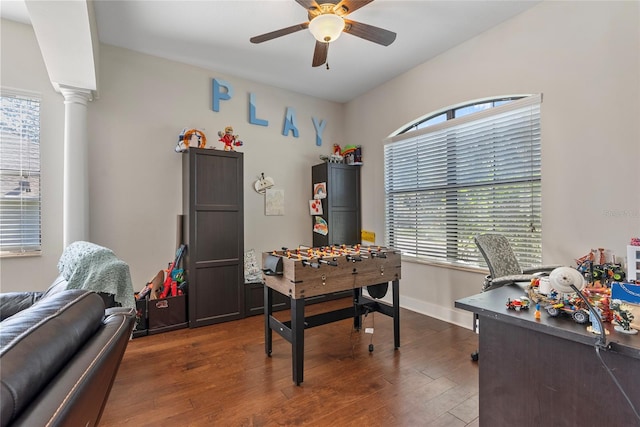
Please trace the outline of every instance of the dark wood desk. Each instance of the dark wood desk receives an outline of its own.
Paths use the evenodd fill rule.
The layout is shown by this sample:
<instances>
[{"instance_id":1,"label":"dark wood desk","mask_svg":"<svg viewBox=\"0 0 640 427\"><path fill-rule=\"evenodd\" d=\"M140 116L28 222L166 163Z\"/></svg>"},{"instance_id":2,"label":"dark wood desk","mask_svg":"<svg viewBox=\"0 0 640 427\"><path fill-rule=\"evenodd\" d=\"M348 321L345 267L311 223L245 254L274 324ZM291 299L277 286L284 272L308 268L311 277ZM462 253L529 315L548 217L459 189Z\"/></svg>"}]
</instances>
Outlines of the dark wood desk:
<instances>
[{"instance_id":1,"label":"dark wood desk","mask_svg":"<svg viewBox=\"0 0 640 427\"><path fill-rule=\"evenodd\" d=\"M393 318L394 326L394 345L396 349L400 346L399 299L399 283L401 267L400 253L390 249L385 249L384 256L365 256L356 262L345 256L329 257L338 265L321 264L313 268L296 259L283 257L283 275L266 275L264 291L265 323L265 352L270 357L272 350L272 330L276 332L291 344L292 352L292 376L295 384L300 385L303 381L304 349L304 330L332 322L353 318L355 329L360 329L362 323L361 316L368 312L376 311ZM304 316L305 298L346 290L353 290L353 306L307 317ZM392 282L393 305L391 306L362 295L362 287L387 283ZM273 294L274 290L290 298L291 320L283 322L273 317ZM263 266L266 258L271 253L263 253Z\"/></svg>"},{"instance_id":2,"label":"dark wood desk","mask_svg":"<svg viewBox=\"0 0 640 427\"><path fill-rule=\"evenodd\" d=\"M506 309L507 298L515 299L525 294L523 288L511 285L458 300L454 306L479 314L479 418L481 426L493 427L517 425L526 426L640 426L640 421L603 365L595 349L595 336L568 317L552 318L541 308L541 320L534 319L535 305L528 310L517 311ZM640 335L626 335L613 331L612 325L605 323L605 328L611 332L607 337L608 349L600 351L601 357L611 370L636 409L640 412Z\"/></svg>"}]
</instances>

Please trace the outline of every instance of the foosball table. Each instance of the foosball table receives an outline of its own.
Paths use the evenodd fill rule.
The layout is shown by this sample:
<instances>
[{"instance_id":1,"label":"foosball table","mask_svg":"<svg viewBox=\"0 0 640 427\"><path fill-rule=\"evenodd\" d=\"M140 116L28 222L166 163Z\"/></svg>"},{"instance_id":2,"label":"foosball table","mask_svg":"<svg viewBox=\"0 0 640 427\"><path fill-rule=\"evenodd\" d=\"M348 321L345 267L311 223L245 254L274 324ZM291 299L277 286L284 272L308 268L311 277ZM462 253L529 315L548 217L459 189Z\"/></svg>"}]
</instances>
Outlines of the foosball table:
<instances>
[{"instance_id":1,"label":"foosball table","mask_svg":"<svg viewBox=\"0 0 640 427\"><path fill-rule=\"evenodd\" d=\"M343 245L311 248L284 249L263 253L262 262L265 282L264 293L265 333L265 352L270 357L272 350L272 330L276 332L291 344L293 380L299 386L303 380L304 348L304 330L313 327L349 318L353 318L355 328L359 330L362 325L362 315L376 311L393 318L394 328L394 349L400 347L399 326L399 281L401 277L401 256L399 251L381 246ZM347 290L353 290L353 306L307 317L304 316L305 298L329 294ZM274 290L290 298L291 321L282 322L273 316L273 294ZM386 294L389 282L392 282L392 306L376 300ZM363 295L362 287L367 287L369 296Z\"/></svg>"}]
</instances>

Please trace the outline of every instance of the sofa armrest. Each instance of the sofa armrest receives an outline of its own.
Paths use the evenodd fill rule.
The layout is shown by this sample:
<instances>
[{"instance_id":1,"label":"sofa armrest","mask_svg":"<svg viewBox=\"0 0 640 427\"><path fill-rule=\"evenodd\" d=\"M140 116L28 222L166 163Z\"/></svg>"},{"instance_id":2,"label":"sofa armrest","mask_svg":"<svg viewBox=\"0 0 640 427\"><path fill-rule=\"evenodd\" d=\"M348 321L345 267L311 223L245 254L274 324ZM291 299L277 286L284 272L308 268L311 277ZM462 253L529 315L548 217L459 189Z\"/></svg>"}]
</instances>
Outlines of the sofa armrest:
<instances>
[{"instance_id":1,"label":"sofa armrest","mask_svg":"<svg viewBox=\"0 0 640 427\"><path fill-rule=\"evenodd\" d=\"M13 423L10 427L55 426L100 426L99 422L105 407L133 329L135 318L131 313L118 312L104 317L100 327L84 344L69 363L46 386Z\"/></svg>"},{"instance_id":2,"label":"sofa armrest","mask_svg":"<svg viewBox=\"0 0 640 427\"><path fill-rule=\"evenodd\" d=\"M136 310L132 308L116 307L110 307L105 309L105 317L107 317L111 315L116 315L134 316L134 318L136 314Z\"/></svg>"},{"instance_id":3,"label":"sofa armrest","mask_svg":"<svg viewBox=\"0 0 640 427\"><path fill-rule=\"evenodd\" d=\"M43 293L41 292L11 292L9 293L4 293L0 294L0 321L5 319L31 306L42 297Z\"/></svg>"},{"instance_id":4,"label":"sofa armrest","mask_svg":"<svg viewBox=\"0 0 640 427\"><path fill-rule=\"evenodd\" d=\"M2 381L0 385L0 425L4 427L10 424L24 411L28 411L32 401L59 372L70 371L67 365L103 324L104 316L104 306L100 297L95 293L84 290L69 290L42 299L28 308L3 321L0 330L0 364L2 368ZM36 423L30 425L44 425L47 423Z\"/></svg>"}]
</instances>

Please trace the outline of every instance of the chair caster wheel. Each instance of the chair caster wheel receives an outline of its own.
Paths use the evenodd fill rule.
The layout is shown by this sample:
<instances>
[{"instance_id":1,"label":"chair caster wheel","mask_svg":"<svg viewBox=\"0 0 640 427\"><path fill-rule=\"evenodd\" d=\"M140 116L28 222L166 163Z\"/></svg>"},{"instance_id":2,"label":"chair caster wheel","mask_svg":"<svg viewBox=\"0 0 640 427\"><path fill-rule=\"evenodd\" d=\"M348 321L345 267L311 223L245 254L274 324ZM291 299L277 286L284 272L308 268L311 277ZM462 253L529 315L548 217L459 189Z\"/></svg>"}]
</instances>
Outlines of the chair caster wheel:
<instances>
[{"instance_id":1,"label":"chair caster wheel","mask_svg":"<svg viewBox=\"0 0 640 427\"><path fill-rule=\"evenodd\" d=\"M478 361L479 357L479 353L477 352L475 352L471 354L471 360L475 362Z\"/></svg>"},{"instance_id":2,"label":"chair caster wheel","mask_svg":"<svg viewBox=\"0 0 640 427\"><path fill-rule=\"evenodd\" d=\"M374 350L374 346L373 344L369 344L368 350L370 351L368 352L373 352Z\"/></svg>"}]
</instances>

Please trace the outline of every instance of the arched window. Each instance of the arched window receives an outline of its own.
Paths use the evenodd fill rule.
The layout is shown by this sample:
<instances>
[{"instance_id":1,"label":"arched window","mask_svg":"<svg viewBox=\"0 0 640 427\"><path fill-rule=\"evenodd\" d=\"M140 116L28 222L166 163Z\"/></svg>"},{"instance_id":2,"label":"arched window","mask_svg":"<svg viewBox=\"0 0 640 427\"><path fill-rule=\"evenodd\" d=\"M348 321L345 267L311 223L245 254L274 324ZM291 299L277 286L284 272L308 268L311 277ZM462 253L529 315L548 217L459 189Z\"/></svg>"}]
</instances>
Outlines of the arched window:
<instances>
[{"instance_id":1,"label":"arched window","mask_svg":"<svg viewBox=\"0 0 640 427\"><path fill-rule=\"evenodd\" d=\"M401 134L425 128L439 123L468 115L505 104L515 100L523 98L522 96L504 97L503 98L479 101L480 102L466 103L458 106L450 107L428 115L427 118L421 119L397 133Z\"/></svg>"},{"instance_id":2,"label":"arched window","mask_svg":"<svg viewBox=\"0 0 640 427\"><path fill-rule=\"evenodd\" d=\"M485 265L472 240L475 235L487 232L496 232L507 236L523 267L541 264L541 235L540 114L541 94L523 97L499 98L443 109L407 126L400 132L386 141L384 150L386 231L387 244L400 250L405 258L474 266Z\"/></svg>"}]
</instances>

